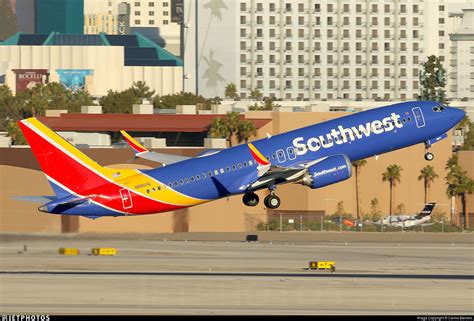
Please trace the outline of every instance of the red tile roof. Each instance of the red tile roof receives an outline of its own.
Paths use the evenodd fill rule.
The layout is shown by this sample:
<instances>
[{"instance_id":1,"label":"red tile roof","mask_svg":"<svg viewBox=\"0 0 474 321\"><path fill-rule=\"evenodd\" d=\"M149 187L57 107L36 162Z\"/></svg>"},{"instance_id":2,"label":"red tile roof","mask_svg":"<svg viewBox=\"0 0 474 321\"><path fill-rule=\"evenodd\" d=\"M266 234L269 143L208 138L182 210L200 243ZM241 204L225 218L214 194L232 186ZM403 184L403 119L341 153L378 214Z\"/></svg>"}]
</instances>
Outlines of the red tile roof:
<instances>
[{"instance_id":1,"label":"red tile roof","mask_svg":"<svg viewBox=\"0 0 474 321\"><path fill-rule=\"evenodd\" d=\"M143 132L204 132L208 130L214 118L225 116L223 115L192 115L170 114L155 114L151 115L131 114L61 114L60 117L49 117L41 116L37 118L51 129L58 131L81 131L86 132L109 131L117 131L121 130ZM262 127L271 121L271 119L255 119L245 118L243 114L241 117L252 122L257 129Z\"/></svg>"}]
</instances>

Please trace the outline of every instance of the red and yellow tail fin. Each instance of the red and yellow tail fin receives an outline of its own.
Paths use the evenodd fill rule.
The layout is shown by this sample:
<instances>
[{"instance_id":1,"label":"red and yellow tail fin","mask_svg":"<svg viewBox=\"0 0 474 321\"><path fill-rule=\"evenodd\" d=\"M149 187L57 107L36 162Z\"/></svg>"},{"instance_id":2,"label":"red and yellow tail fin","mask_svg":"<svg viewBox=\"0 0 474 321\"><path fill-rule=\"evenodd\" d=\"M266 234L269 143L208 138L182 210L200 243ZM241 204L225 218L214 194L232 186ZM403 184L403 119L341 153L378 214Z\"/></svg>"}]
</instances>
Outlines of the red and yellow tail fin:
<instances>
[{"instance_id":1,"label":"red and yellow tail fin","mask_svg":"<svg viewBox=\"0 0 474 321\"><path fill-rule=\"evenodd\" d=\"M148 150L137 141L124 130L122 130L120 131L126 141L133 150L137 153L147 152Z\"/></svg>"},{"instance_id":2,"label":"red and yellow tail fin","mask_svg":"<svg viewBox=\"0 0 474 321\"><path fill-rule=\"evenodd\" d=\"M42 123L33 117L19 121L19 125L42 169L50 182L66 190L70 193L76 193L80 194L113 181L118 178L122 178L126 176L123 170L119 170L106 168L100 165L87 156ZM135 170L125 170L129 176L130 172Z\"/></svg>"}]
</instances>

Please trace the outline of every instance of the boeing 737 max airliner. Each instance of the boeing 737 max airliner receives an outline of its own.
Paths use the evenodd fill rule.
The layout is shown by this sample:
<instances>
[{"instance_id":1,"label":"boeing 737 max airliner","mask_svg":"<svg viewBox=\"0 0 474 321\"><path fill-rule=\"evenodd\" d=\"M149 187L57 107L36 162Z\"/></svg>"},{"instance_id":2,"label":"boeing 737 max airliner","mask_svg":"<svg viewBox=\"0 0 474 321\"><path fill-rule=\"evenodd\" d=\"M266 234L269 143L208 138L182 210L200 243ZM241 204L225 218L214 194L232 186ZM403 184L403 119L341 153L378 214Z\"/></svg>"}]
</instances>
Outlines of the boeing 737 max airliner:
<instances>
[{"instance_id":1,"label":"boeing 737 max airliner","mask_svg":"<svg viewBox=\"0 0 474 321\"><path fill-rule=\"evenodd\" d=\"M430 146L440 140L447 137L447 132L465 116L463 111L429 101L416 101L402 103L357 113L219 151L209 151L194 158L157 153L147 150L125 132L121 132L129 144L136 151L135 155L167 165L148 170L124 169L111 169L99 165L36 119L30 118L18 122L21 128L56 195L45 197L23 197L25 199L45 202L38 210L49 213L67 215L80 215L88 217L139 215L157 213L181 209L237 194L243 194L243 203L248 206L255 206L260 202L255 190L267 189L271 192L264 200L265 207L274 209L279 207L280 201L276 194L277 185L287 183L299 183L314 189L343 181L352 176L351 162L421 143L426 146L425 160L432 160L434 156L429 151Z\"/></svg>"}]
</instances>

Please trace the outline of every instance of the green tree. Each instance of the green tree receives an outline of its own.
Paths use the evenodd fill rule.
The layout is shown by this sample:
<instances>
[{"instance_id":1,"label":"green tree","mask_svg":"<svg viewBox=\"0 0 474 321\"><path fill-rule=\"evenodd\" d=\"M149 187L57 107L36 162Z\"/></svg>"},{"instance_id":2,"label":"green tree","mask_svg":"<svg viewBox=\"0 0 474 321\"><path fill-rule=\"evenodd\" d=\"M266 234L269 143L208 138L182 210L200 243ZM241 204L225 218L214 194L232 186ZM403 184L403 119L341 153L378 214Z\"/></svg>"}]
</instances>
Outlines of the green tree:
<instances>
[{"instance_id":1,"label":"green tree","mask_svg":"<svg viewBox=\"0 0 474 321\"><path fill-rule=\"evenodd\" d=\"M249 139L257 134L257 131L254 125L251 121L243 120L241 120L238 125L237 134L236 132L237 140L240 144L241 143L243 142L248 143Z\"/></svg>"},{"instance_id":2,"label":"green tree","mask_svg":"<svg viewBox=\"0 0 474 321\"><path fill-rule=\"evenodd\" d=\"M22 104L18 104L18 99L15 97L10 89L7 85L0 85L0 119L2 120L0 123L0 130L6 130L7 124L10 120L18 120L24 118L26 111Z\"/></svg>"},{"instance_id":3,"label":"green tree","mask_svg":"<svg viewBox=\"0 0 474 321\"><path fill-rule=\"evenodd\" d=\"M373 222L380 220L381 216L381 212L379 202L377 198L375 198L371 200L371 207L370 214Z\"/></svg>"},{"instance_id":4,"label":"green tree","mask_svg":"<svg viewBox=\"0 0 474 321\"><path fill-rule=\"evenodd\" d=\"M231 99L234 99L238 97L238 94L236 85L233 83L229 83L225 88L225 97L227 97Z\"/></svg>"},{"instance_id":5,"label":"green tree","mask_svg":"<svg viewBox=\"0 0 474 321\"><path fill-rule=\"evenodd\" d=\"M400 215L402 215L406 213L405 206L403 203L400 203L395 209L395 214Z\"/></svg>"},{"instance_id":6,"label":"green tree","mask_svg":"<svg viewBox=\"0 0 474 321\"><path fill-rule=\"evenodd\" d=\"M210 109L211 101L207 99L200 95L196 95L192 93L188 92L179 92L181 93L170 94L161 96L157 95L154 97L153 102L155 108L164 109L175 109L177 105L191 105L204 106Z\"/></svg>"},{"instance_id":7,"label":"green tree","mask_svg":"<svg viewBox=\"0 0 474 321\"><path fill-rule=\"evenodd\" d=\"M431 183L433 183L435 179L439 177L432 166L431 165L427 165L422 169L420 170L420 174L418 177L419 181L423 180L424 186L424 203L426 204L428 201L428 193L431 186Z\"/></svg>"},{"instance_id":8,"label":"green tree","mask_svg":"<svg viewBox=\"0 0 474 321\"><path fill-rule=\"evenodd\" d=\"M102 107L104 113L132 113L132 109L134 104L140 103L140 99L136 96L131 88L127 89L127 90L120 92L109 90L106 96L100 97L99 103Z\"/></svg>"},{"instance_id":9,"label":"green tree","mask_svg":"<svg viewBox=\"0 0 474 321\"><path fill-rule=\"evenodd\" d=\"M466 115L460 123L456 126L456 130L460 130L462 132L464 140L463 145L461 148L463 150L474 150L474 124L467 115Z\"/></svg>"},{"instance_id":10,"label":"green tree","mask_svg":"<svg viewBox=\"0 0 474 321\"><path fill-rule=\"evenodd\" d=\"M360 219L360 209L359 190L359 179L361 167L365 166L367 162L366 160L362 159L357 161L352 162L352 166L353 166L355 170L355 174L356 194L356 211L357 219Z\"/></svg>"},{"instance_id":11,"label":"green tree","mask_svg":"<svg viewBox=\"0 0 474 321\"><path fill-rule=\"evenodd\" d=\"M0 41L4 40L11 36L17 32L17 24L15 15L11 6L11 0L0 0Z\"/></svg>"},{"instance_id":12,"label":"green tree","mask_svg":"<svg viewBox=\"0 0 474 321\"><path fill-rule=\"evenodd\" d=\"M12 144L15 145L26 145L27 143L25 138L16 120L11 120L7 122L6 127L6 131L8 132L8 136L12 139Z\"/></svg>"},{"instance_id":13,"label":"green tree","mask_svg":"<svg viewBox=\"0 0 474 321\"><path fill-rule=\"evenodd\" d=\"M229 112L223 117L219 118L215 118L212 123L209 132L210 136L216 138L226 138L229 144L232 148L232 142L234 137L236 137L239 143L243 141L247 142L251 136L256 135L256 130L254 126L251 122L245 120L236 112Z\"/></svg>"},{"instance_id":14,"label":"green tree","mask_svg":"<svg viewBox=\"0 0 474 321\"><path fill-rule=\"evenodd\" d=\"M344 208L344 203L343 201L339 201L337 204L336 210L334 214L334 215L341 216L345 216L346 214L346 212Z\"/></svg>"},{"instance_id":15,"label":"green tree","mask_svg":"<svg viewBox=\"0 0 474 321\"><path fill-rule=\"evenodd\" d=\"M260 100L263 96L263 94L256 88L254 89L252 89L250 94L250 98L256 100Z\"/></svg>"},{"instance_id":16,"label":"green tree","mask_svg":"<svg viewBox=\"0 0 474 321\"><path fill-rule=\"evenodd\" d=\"M423 70L420 76L421 94L418 96L419 100L426 100L437 101L446 104L446 95L444 89L446 85L446 78L445 76L446 72L439 57L434 56L436 55L431 55L426 62L422 64Z\"/></svg>"},{"instance_id":17,"label":"green tree","mask_svg":"<svg viewBox=\"0 0 474 321\"><path fill-rule=\"evenodd\" d=\"M392 215L393 203L393 190L396 185L396 184L400 182L402 167L394 164L387 167L386 172L383 173L383 178L382 176L383 181L388 181L389 183L390 188L389 213L390 217Z\"/></svg>"},{"instance_id":18,"label":"green tree","mask_svg":"<svg viewBox=\"0 0 474 321\"><path fill-rule=\"evenodd\" d=\"M134 82L131 88L131 89L136 97L140 99L150 99L154 96L155 92L155 90L150 90L150 87L145 83L147 82L139 81L138 82Z\"/></svg>"},{"instance_id":19,"label":"green tree","mask_svg":"<svg viewBox=\"0 0 474 321\"><path fill-rule=\"evenodd\" d=\"M467 176L467 172L463 170L459 164L457 155L453 155L448 161L446 165L446 168L448 172L446 178L445 176L447 188L446 192L449 197L454 197L456 200L459 199L461 203L461 212L459 213L463 218L463 222L465 227L469 227L469 218L467 208L466 195L474 193L474 180L473 180ZM461 225L460 218L457 218L457 224Z\"/></svg>"}]
</instances>

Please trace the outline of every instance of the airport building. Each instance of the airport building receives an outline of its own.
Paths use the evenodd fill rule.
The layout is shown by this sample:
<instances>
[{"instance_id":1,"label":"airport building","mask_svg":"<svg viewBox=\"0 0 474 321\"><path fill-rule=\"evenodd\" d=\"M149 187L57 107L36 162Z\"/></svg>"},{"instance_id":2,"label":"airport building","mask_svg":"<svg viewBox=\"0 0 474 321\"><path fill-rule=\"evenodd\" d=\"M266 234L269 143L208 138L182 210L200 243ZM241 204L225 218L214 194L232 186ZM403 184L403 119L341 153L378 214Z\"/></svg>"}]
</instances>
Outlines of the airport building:
<instances>
[{"instance_id":1,"label":"airport building","mask_svg":"<svg viewBox=\"0 0 474 321\"><path fill-rule=\"evenodd\" d=\"M94 96L105 96L109 90L122 91L132 86L133 82L144 81L159 95L175 93L182 90L182 61L178 58L139 33L131 35L107 35L102 33L97 35L65 35L54 32L47 34L27 34L19 33L0 43L0 65L4 65L4 82L15 92L34 85L38 82L56 81L71 89L85 88Z\"/></svg>"},{"instance_id":2,"label":"airport building","mask_svg":"<svg viewBox=\"0 0 474 321\"><path fill-rule=\"evenodd\" d=\"M185 0L185 24L186 28L185 47L185 91L193 91L208 97L223 96L225 85L234 83L242 97L249 97L252 90L257 88L265 96L286 99L353 99L390 99L411 100L420 93L420 81L421 63L430 55L439 55L449 71L448 65L451 59L450 34L457 32L462 9L474 8L472 1L442 0L430 1L384 1L345 1L337 0L315 1L257 1L253 0L204 2ZM460 97L454 90L447 93L449 97Z\"/></svg>"},{"instance_id":3,"label":"airport building","mask_svg":"<svg viewBox=\"0 0 474 321\"><path fill-rule=\"evenodd\" d=\"M52 191L29 147L0 148L0 180L3 184L0 196L0 232L90 232L99 233L106 232L147 233L170 232L229 232L256 231L258 224L281 219L285 225L292 223L297 231L301 222L319 223L327 215L333 214L339 209L356 216L356 183L358 187L361 215L379 211L383 215L387 215L389 207L389 184L382 181L382 174L389 165L396 164L402 166L401 181L394 188L394 206L401 213L411 214L420 211L424 202L424 190L423 181L418 179L421 169L430 164L439 176L430 186L428 200L438 204L435 210L437 217L443 214L446 221L451 220L451 211L458 212L461 205L454 203L446 196L445 165L452 152L450 132L449 137L435 144L431 150L436 158L429 163L424 160L424 148L423 144L367 159L367 164L360 168L357 182L354 176L346 181L315 190L296 184L279 185L277 192L282 201L282 206L277 210L268 210L262 203L255 207L247 207L242 204L241 196L226 198L183 210L167 213L137 217L103 218L96 220L45 214L37 211L38 204L24 202L14 199L15 196L35 195L52 195ZM224 114L186 114L184 106L178 114L168 115L149 115L51 114L40 119L80 148L84 147L81 141L74 141L73 133L118 133L118 129L125 129L137 136L145 137L149 134L160 132L166 144L152 146L154 151L189 156L195 156L206 149L219 146L205 145L206 133L214 117L222 117ZM262 138L349 114L345 112L310 112L249 111L243 114L244 118L253 122L258 129L256 138ZM82 150L100 164L114 168L151 168L159 165L145 160L134 160L134 152L127 146L91 146ZM472 176L474 172L473 152L459 152L461 166ZM468 196L468 209L473 223L474 197ZM199 144L186 144L186 137L203 137ZM258 191L261 201L268 191ZM177 139L178 134L185 138Z\"/></svg>"},{"instance_id":4,"label":"airport building","mask_svg":"<svg viewBox=\"0 0 474 321\"><path fill-rule=\"evenodd\" d=\"M120 0L99 1L95 0L83 0L85 21L84 26L84 33L89 34L97 34L101 32L108 34L128 34L134 31L142 33L174 54L179 56L180 44L180 27L172 18L172 0L160 0L156 1L148 0L136 0L132 1Z\"/></svg>"}]
</instances>

